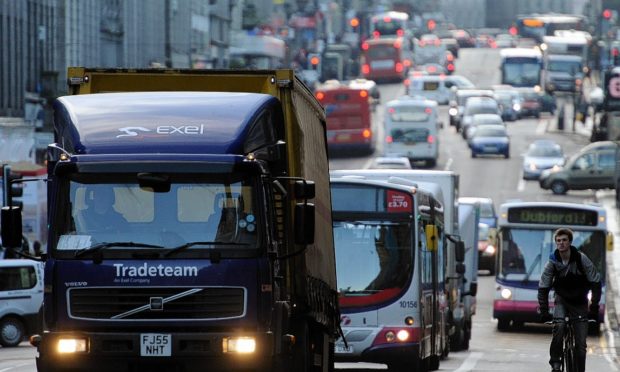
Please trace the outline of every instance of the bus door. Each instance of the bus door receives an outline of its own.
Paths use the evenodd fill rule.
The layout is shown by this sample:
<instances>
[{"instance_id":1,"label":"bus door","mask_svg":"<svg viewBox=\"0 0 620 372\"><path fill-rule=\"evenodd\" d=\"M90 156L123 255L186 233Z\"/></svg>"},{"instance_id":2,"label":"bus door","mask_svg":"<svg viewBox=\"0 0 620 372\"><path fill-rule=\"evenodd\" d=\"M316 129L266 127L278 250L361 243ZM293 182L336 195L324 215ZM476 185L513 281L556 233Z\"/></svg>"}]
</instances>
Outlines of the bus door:
<instances>
[{"instance_id":1,"label":"bus door","mask_svg":"<svg viewBox=\"0 0 620 372\"><path fill-rule=\"evenodd\" d=\"M345 86L341 86L336 88L330 87L326 89L317 88L316 96L325 109L327 120L327 133L328 145L332 147L345 146L358 146L370 151L374 149L374 134L372 130L372 123L370 99L368 90L351 88Z\"/></svg>"}]
</instances>

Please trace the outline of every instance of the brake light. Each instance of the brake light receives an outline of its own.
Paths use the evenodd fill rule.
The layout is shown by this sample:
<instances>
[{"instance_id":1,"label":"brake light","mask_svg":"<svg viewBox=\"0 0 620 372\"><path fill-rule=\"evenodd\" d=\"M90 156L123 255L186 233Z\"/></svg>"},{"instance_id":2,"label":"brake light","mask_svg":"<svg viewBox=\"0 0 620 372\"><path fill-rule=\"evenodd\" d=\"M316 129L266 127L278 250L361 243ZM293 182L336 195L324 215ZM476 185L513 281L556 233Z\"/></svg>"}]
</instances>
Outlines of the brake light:
<instances>
[{"instance_id":1,"label":"brake light","mask_svg":"<svg viewBox=\"0 0 620 372\"><path fill-rule=\"evenodd\" d=\"M405 79L403 82L406 87L408 87L410 84L411 83L409 79Z\"/></svg>"},{"instance_id":2,"label":"brake light","mask_svg":"<svg viewBox=\"0 0 620 372\"><path fill-rule=\"evenodd\" d=\"M385 17L384 17L383 21L386 23L390 23L391 21L391 17L387 16Z\"/></svg>"},{"instance_id":3,"label":"brake light","mask_svg":"<svg viewBox=\"0 0 620 372\"><path fill-rule=\"evenodd\" d=\"M380 37L380 32L378 31L374 31L373 34L373 38L375 38L375 39Z\"/></svg>"},{"instance_id":4,"label":"brake light","mask_svg":"<svg viewBox=\"0 0 620 372\"><path fill-rule=\"evenodd\" d=\"M404 31L402 29L398 29L396 32L397 36L401 37L404 36Z\"/></svg>"},{"instance_id":5,"label":"brake light","mask_svg":"<svg viewBox=\"0 0 620 372\"><path fill-rule=\"evenodd\" d=\"M454 71L455 68L454 64L450 63L447 67L448 71Z\"/></svg>"},{"instance_id":6,"label":"brake light","mask_svg":"<svg viewBox=\"0 0 620 372\"><path fill-rule=\"evenodd\" d=\"M365 90L361 90L359 94L360 94L360 97L364 98L368 96L368 92Z\"/></svg>"},{"instance_id":7,"label":"brake light","mask_svg":"<svg viewBox=\"0 0 620 372\"><path fill-rule=\"evenodd\" d=\"M369 49L369 44L366 42L365 41L362 45L362 50L366 51L367 50Z\"/></svg>"},{"instance_id":8,"label":"brake light","mask_svg":"<svg viewBox=\"0 0 620 372\"><path fill-rule=\"evenodd\" d=\"M371 137L371 131L368 129L364 129L362 133L362 136L367 139Z\"/></svg>"},{"instance_id":9,"label":"brake light","mask_svg":"<svg viewBox=\"0 0 620 372\"><path fill-rule=\"evenodd\" d=\"M406 67L410 67L411 65L411 61L409 59L405 59L403 62L404 66Z\"/></svg>"},{"instance_id":10,"label":"brake light","mask_svg":"<svg viewBox=\"0 0 620 372\"><path fill-rule=\"evenodd\" d=\"M431 73L436 72L436 67L434 66L428 66L427 69L428 72Z\"/></svg>"},{"instance_id":11,"label":"brake light","mask_svg":"<svg viewBox=\"0 0 620 372\"><path fill-rule=\"evenodd\" d=\"M401 73L399 72L403 72L404 68L402 63L399 62L395 64L395 71Z\"/></svg>"},{"instance_id":12,"label":"brake light","mask_svg":"<svg viewBox=\"0 0 620 372\"><path fill-rule=\"evenodd\" d=\"M370 66L368 64L364 64L362 67L362 73L365 74L369 74L370 72Z\"/></svg>"},{"instance_id":13,"label":"brake light","mask_svg":"<svg viewBox=\"0 0 620 372\"><path fill-rule=\"evenodd\" d=\"M395 109L392 107L388 109L388 113L392 114L395 113Z\"/></svg>"},{"instance_id":14,"label":"brake light","mask_svg":"<svg viewBox=\"0 0 620 372\"><path fill-rule=\"evenodd\" d=\"M387 136L386 139L386 143L390 144L393 143L393 137L391 136Z\"/></svg>"},{"instance_id":15,"label":"brake light","mask_svg":"<svg viewBox=\"0 0 620 372\"><path fill-rule=\"evenodd\" d=\"M317 92L316 94L316 98L319 100L323 100L325 96L323 92Z\"/></svg>"},{"instance_id":16,"label":"brake light","mask_svg":"<svg viewBox=\"0 0 620 372\"><path fill-rule=\"evenodd\" d=\"M436 141L435 140L434 136L430 135L427 138L427 143L432 144Z\"/></svg>"},{"instance_id":17,"label":"brake light","mask_svg":"<svg viewBox=\"0 0 620 372\"><path fill-rule=\"evenodd\" d=\"M425 108L425 112L426 114L430 114L432 113L432 109L430 107L426 107L428 108Z\"/></svg>"}]
</instances>

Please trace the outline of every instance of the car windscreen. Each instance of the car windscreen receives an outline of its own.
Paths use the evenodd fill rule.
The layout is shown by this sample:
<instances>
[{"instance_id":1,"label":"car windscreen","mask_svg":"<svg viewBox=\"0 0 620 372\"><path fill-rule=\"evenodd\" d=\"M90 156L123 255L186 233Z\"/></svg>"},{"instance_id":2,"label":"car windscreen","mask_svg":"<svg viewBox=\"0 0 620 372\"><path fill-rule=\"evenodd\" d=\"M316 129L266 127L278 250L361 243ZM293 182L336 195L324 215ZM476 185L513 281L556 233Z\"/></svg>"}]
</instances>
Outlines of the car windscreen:
<instances>
[{"instance_id":1,"label":"car windscreen","mask_svg":"<svg viewBox=\"0 0 620 372\"><path fill-rule=\"evenodd\" d=\"M538 147L533 147L528 151L527 156L538 157L563 157L563 153L562 153L561 149L560 149L556 147L542 147L536 146Z\"/></svg>"},{"instance_id":2,"label":"car windscreen","mask_svg":"<svg viewBox=\"0 0 620 372\"><path fill-rule=\"evenodd\" d=\"M498 128L490 128L486 126L480 126L474 133L475 138L476 137L506 137L506 131Z\"/></svg>"}]
</instances>

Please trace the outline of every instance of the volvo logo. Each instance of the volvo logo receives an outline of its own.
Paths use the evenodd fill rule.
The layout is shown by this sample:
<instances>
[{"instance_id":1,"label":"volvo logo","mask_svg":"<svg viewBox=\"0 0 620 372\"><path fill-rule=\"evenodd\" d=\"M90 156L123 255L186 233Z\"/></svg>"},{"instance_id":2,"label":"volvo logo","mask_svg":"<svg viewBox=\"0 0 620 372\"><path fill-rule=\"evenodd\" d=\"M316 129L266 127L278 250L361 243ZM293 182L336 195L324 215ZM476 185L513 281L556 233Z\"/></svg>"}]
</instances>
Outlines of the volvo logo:
<instances>
[{"instance_id":1,"label":"volvo logo","mask_svg":"<svg viewBox=\"0 0 620 372\"><path fill-rule=\"evenodd\" d=\"M150 310L153 311L163 311L163 307L164 303L163 297L150 297Z\"/></svg>"}]
</instances>

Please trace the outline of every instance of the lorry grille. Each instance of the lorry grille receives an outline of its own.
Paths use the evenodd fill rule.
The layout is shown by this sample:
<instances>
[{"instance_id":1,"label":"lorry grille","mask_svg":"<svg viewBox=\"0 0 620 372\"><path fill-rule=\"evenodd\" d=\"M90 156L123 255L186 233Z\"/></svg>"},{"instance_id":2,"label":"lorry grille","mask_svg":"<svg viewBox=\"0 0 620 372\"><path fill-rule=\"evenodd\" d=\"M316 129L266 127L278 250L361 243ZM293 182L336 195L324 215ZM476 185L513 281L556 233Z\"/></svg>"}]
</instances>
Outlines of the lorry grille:
<instances>
[{"instance_id":1,"label":"lorry grille","mask_svg":"<svg viewBox=\"0 0 620 372\"><path fill-rule=\"evenodd\" d=\"M236 318L245 316L246 292L245 288L237 287L216 287L194 288L166 287L151 287L147 288L137 287L91 287L87 288L70 288L68 292L69 306L69 317L83 319L130 320L210 320Z\"/></svg>"}]
</instances>

